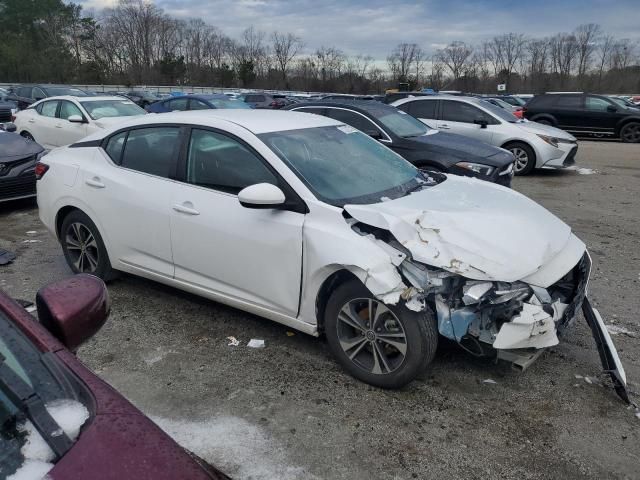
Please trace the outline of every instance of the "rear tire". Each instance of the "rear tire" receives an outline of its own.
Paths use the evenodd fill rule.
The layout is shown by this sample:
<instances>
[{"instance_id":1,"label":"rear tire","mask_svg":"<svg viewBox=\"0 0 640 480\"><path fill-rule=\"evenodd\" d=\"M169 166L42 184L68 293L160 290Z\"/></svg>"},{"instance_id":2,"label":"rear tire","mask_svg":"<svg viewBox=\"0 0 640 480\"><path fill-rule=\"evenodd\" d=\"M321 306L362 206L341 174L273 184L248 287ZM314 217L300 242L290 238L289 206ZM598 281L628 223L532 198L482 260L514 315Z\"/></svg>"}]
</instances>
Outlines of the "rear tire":
<instances>
[{"instance_id":1,"label":"rear tire","mask_svg":"<svg viewBox=\"0 0 640 480\"><path fill-rule=\"evenodd\" d=\"M352 376L371 385L383 388L399 388L409 383L421 373L434 358L438 342L438 332L435 318L428 308L423 312L415 312L406 308L402 300L396 305L386 305L374 297L362 283L356 280L352 280L338 287L330 296L325 311L325 332L330 349L337 360Z\"/></svg>"},{"instance_id":2,"label":"rear tire","mask_svg":"<svg viewBox=\"0 0 640 480\"><path fill-rule=\"evenodd\" d=\"M69 266L74 273L89 273L107 281L115 277L105 245L97 228L91 219L83 212L75 209L64 218L60 231L60 240L65 258Z\"/></svg>"},{"instance_id":3,"label":"rear tire","mask_svg":"<svg viewBox=\"0 0 640 480\"><path fill-rule=\"evenodd\" d=\"M632 122L623 126L620 132L620 137L623 143L640 143L640 123L636 122Z\"/></svg>"},{"instance_id":4,"label":"rear tire","mask_svg":"<svg viewBox=\"0 0 640 480\"><path fill-rule=\"evenodd\" d=\"M515 175L526 175L532 172L536 164L536 158L533 149L529 146L521 142L510 142L502 147L512 152L516 159L514 163L514 169Z\"/></svg>"}]
</instances>

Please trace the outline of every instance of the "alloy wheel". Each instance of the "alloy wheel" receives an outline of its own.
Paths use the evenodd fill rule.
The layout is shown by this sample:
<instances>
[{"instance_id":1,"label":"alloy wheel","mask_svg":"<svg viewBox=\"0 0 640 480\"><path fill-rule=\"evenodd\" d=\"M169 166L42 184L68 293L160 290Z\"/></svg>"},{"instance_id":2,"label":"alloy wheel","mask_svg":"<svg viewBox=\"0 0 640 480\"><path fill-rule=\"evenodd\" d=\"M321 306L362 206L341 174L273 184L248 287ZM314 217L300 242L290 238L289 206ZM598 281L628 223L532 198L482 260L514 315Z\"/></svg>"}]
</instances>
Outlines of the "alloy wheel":
<instances>
[{"instance_id":1,"label":"alloy wheel","mask_svg":"<svg viewBox=\"0 0 640 480\"><path fill-rule=\"evenodd\" d=\"M529 157L527 153L524 149L517 147L509 149L513 154L515 158L514 168L516 172L521 172L526 168L529 161Z\"/></svg>"},{"instance_id":2,"label":"alloy wheel","mask_svg":"<svg viewBox=\"0 0 640 480\"><path fill-rule=\"evenodd\" d=\"M370 373L379 375L391 373L399 368L404 362L407 352L407 340L405 331L401 323L393 312L382 303L374 299L368 298L358 298L350 301L344 305L338 314L338 320L336 324L338 340L341 348L349 359L360 368Z\"/></svg>"},{"instance_id":3,"label":"alloy wheel","mask_svg":"<svg viewBox=\"0 0 640 480\"><path fill-rule=\"evenodd\" d=\"M622 138L624 142L632 143L636 143L640 142L640 124L636 124L626 127L623 131Z\"/></svg>"},{"instance_id":4,"label":"alloy wheel","mask_svg":"<svg viewBox=\"0 0 640 480\"><path fill-rule=\"evenodd\" d=\"M89 273L94 273L99 263L99 254L98 245L94 236L86 225L76 222L70 225L66 233L65 240L65 246L68 252L74 266L78 272Z\"/></svg>"}]
</instances>

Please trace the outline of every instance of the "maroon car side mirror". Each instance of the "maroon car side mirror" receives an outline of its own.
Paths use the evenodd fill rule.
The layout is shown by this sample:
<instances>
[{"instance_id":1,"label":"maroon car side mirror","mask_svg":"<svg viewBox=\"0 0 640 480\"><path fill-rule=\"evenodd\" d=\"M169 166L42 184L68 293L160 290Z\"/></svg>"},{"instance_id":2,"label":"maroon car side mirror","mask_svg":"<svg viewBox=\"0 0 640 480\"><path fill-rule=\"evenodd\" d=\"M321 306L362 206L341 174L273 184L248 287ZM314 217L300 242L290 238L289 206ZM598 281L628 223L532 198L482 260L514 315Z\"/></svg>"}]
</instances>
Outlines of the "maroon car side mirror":
<instances>
[{"instance_id":1,"label":"maroon car side mirror","mask_svg":"<svg viewBox=\"0 0 640 480\"><path fill-rule=\"evenodd\" d=\"M110 307L108 293L104 282L95 276L86 274L79 274L69 278L53 283L41 288L36 295L36 303L39 321L42 325L71 351L75 352L79 346L88 340L101 328L108 318Z\"/></svg>"}]
</instances>

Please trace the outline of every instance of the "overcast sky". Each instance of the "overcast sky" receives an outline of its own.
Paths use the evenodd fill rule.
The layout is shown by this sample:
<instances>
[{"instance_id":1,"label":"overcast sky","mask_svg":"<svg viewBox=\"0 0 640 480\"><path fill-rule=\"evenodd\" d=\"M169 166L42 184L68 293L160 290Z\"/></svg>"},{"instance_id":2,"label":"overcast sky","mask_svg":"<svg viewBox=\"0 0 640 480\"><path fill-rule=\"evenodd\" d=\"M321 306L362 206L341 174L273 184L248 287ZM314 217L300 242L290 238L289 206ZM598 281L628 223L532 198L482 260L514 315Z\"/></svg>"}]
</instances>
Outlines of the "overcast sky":
<instances>
[{"instance_id":1,"label":"overcast sky","mask_svg":"<svg viewBox=\"0 0 640 480\"><path fill-rule=\"evenodd\" d=\"M155 0L156 4L174 17L185 18L198 17L218 27L231 37L238 38L243 30L250 25L267 32L275 30L294 33L303 39L309 52L320 46L335 46L351 56L359 53L371 55L377 60L383 60L396 44L402 42L417 43L430 53L455 40L475 43L499 33L516 32L539 37L572 30L581 23L599 23L605 30L619 38L640 38L640 0L425 0L419 1L397 0ZM79 0L86 9L96 11L115 4L117 0Z\"/></svg>"}]
</instances>

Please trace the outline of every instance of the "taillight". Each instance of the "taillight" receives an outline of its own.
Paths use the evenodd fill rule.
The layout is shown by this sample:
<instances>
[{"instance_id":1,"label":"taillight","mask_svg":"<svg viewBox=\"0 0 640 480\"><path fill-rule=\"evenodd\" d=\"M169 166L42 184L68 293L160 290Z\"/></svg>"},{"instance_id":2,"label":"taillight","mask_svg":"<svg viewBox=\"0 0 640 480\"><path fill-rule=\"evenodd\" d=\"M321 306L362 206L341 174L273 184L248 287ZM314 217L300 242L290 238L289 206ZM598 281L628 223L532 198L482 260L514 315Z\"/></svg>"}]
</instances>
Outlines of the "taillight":
<instances>
[{"instance_id":1,"label":"taillight","mask_svg":"<svg viewBox=\"0 0 640 480\"><path fill-rule=\"evenodd\" d=\"M37 162L35 166L34 172L37 180L40 180L48 170L50 166L46 164L41 162Z\"/></svg>"},{"instance_id":2,"label":"taillight","mask_svg":"<svg viewBox=\"0 0 640 480\"><path fill-rule=\"evenodd\" d=\"M11 117L11 122L15 122L16 118L16 115L12 114Z\"/></svg>"}]
</instances>

